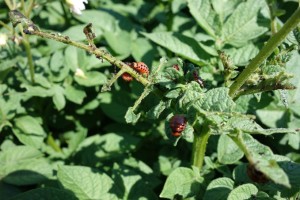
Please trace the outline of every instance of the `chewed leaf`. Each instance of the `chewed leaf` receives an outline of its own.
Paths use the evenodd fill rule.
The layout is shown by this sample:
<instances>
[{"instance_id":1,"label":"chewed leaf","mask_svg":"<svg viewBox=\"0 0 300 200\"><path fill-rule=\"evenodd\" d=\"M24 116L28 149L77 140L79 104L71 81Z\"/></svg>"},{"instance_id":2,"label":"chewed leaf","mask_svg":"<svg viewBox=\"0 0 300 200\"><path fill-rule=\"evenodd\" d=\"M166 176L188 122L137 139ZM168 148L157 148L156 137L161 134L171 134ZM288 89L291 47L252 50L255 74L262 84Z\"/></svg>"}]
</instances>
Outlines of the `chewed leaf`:
<instances>
[{"instance_id":1,"label":"chewed leaf","mask_svg":"<svg viewBox=\"0 0 300 200\"><path fill-rule=\"evenodd\" d=\"M170 101L164 102L165 101L160 101L159 104L158 104L152 108L147 112L148 117L152 119L157 119L160 115L167 107L170 103Z\"/></svg>"},{"instance_id":2,"label":"chewed leaf","mask_svg":"<svg viewBox=\"0 0 300 200\"><path fill-rule=\"evenodd\" d=\"M131 123L135 124L137 122L141 115L141 113L137 114L134 113L133 108L134 107L129 107L126 113L125 118L125 119L127 123Z\"/></svg>"}]
</instances>

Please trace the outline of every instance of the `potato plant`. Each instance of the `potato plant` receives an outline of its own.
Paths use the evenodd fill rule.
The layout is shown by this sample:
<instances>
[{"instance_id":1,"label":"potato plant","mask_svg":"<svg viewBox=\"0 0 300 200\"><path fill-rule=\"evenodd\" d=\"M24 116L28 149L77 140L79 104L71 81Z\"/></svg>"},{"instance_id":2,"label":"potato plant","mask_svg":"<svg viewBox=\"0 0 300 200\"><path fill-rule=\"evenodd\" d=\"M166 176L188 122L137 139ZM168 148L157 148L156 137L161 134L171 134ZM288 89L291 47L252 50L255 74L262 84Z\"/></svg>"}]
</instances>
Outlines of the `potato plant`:
<instances>
[{"instance_id":1,"label":"potato plant","mask_svg":"<svg viewBox=\"0 0 300 200\"><path fill-rule=\"evenodd\" d=\"M57 199L101 200L114 199L206 199L300 199L300 194L300 91L300 57L299 53L300 37L300 10L298 1L254 0L204 0L112 1L102 0L86 1L6 0L0 2L0 56L1 60L0 67L0 199L22 200Z\"/></svg>"}]
</instances>

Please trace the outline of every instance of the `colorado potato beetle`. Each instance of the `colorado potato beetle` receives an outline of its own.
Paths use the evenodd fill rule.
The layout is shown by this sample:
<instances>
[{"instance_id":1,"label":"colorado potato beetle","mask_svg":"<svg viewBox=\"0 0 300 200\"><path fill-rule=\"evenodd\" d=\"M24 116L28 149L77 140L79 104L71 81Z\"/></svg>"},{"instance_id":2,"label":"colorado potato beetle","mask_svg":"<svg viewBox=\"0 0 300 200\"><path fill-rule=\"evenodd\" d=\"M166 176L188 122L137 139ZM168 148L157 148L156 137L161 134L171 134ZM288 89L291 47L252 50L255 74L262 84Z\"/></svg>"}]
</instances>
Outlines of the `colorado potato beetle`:
<instances>
[{"instance_id":1,"label":"colorado potato beetle","mask_svg":"<svg viewBox=\"0 0 300 200\"><path fill-rule=\"evenodd\" d=\"M145 63L141 62L127 62L124 64L126 64L132 68L140 74L146 77L148 77L149 73L149 69L147 65ZM127 81L128 82L132 81L133 79L131 75L127 73L124 73L122 76L123 80Z\"/></svg>"},{"instance_id":2,"label":"colorado potato beetle","mask_svg":"<svg viewBox=\"0 0 300 200\"><path fill-rule=\"evenodd\" d=\"M183 115L175 115L170 119L169 123L170 123L171 132L172 130L172 135L175 137L179 137L186 127L187 120L186 119Z\"/></svg>"}]
</instances>

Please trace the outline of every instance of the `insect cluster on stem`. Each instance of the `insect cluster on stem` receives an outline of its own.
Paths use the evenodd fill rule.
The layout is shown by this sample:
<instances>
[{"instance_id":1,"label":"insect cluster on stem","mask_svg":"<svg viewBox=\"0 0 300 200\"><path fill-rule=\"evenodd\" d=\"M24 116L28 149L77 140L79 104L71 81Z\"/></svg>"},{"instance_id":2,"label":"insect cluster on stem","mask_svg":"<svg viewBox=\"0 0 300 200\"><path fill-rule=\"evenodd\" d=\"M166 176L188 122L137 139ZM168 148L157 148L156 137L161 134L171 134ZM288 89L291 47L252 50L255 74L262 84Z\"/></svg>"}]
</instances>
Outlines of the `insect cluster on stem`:
<instances>
[{"instance_id":1,"label":"insect cluster on stem","mask_svg":"<svg viewBox=\"0 0 300 200\"><path fill-rule=\"evenodd\" d=\"M147 65L143 62L125 62L125 64L126 64L136 71L140 74L146 77L148 77L149 73L149 69ZM128 73L123 73L122 75L122 79L128 82L132 81L133 79L133 77Z\"/></svg>"}]
</instances>

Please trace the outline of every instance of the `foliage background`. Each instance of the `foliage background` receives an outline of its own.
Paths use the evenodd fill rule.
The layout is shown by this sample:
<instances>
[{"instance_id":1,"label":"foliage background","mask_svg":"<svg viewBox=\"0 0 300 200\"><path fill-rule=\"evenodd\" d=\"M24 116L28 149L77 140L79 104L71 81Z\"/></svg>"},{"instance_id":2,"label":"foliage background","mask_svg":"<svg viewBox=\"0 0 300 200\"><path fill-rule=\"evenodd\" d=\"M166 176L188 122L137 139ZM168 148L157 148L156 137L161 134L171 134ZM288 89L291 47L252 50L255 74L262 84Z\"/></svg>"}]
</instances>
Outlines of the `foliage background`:
<instances>
[{"instance_id":1,"label":"foliage background","mask_svg":"<svg viewBox=\"0 0 300 200\"><path fill-rule=\"evenodd\" d=\"M12 41L13 34L2 25L0 31L10 38L6 46L0 47L0 82L0 132L1 149L0 156L0 196L4 199L37 199L41 196L60 199L158 199L168 175L179 167L190 167L191 143L180 140L175 148L170 133L165 131L166 119L169 113L164 111L158 119L151 119L147 113L160 100L151 93L139 107L142 116L136 124L127 124L124 117L127 110L141 94L143 86L136 81L127 83L120 79L113 86L111 91L101 93L101 88L114 74L116 69L106 62L102 62L81 50L57 42L28 36L34 65L34 84L32 84L28 62L28 56L23 43L17 44ZM223 67L215 49L220 48L228 54L240 71L257 53L270 34L270 19L266 5L262 5L261 15L256 22L221 44L211 35L223 36L222 21L208 21L215 31L214 33L198 25L197 13L183 1L178 0L142 1L138 0L126 1L90 1L82 15L72 15L64 1L42 1L36 1L36 5L30 14L30 19L42 29L67 35L73 40L86 42L82 29L88 23L93 23L98 47L106 49L119 59L126 61L143 61L151 68L157 66L161 57L167 57L171 64L177 56L200 67L200 73L208 89L223 85ZM299 128L300 114L299 89L287 93L289 106L285 107L278 91L265 93L258 97L249 95L237 100L237 111L255 115L262 127L281 128ZM192 198L202 198L208 183L212 180L221 177L232 178L234 168L246 160L227 165L217 161L218 136L211 136L208 145L203 184L196 189L198 196ZM286 134L270 137L256 136L258 140L271 148L274 153L288 157L295 162L300 162L299 146L300 142L300 135ZM294 76L292 81L295 86L300 86L299 52L294 52L286 67ZM235 0L229 2L212 0L215 9L221 9L225 21L241 1ZM284 23L297 7L297 1L278 1L277 6L285 13L276 20ZM177 184L185 181L184 178L194 175L179 168L186 177L176 177L170 187L180 194L188 193L191 189ZM4 1L0 1L0 20L11 27L8 17L8 9ZM295 195L299 189L299 183L295 190L280 194L278 198ZM276 192L262 186L259 191L269 192L270 198L276 198ZM84 72L87 78L82 78L74 75L79 67ZM247 17L247 13L240 13L240 18ZM252 6L261 1L251 0ZM208 17L212 17L211 13L205 13ZM26 0L25 7L31 2Z\"/></svg>"}]
</instances>

